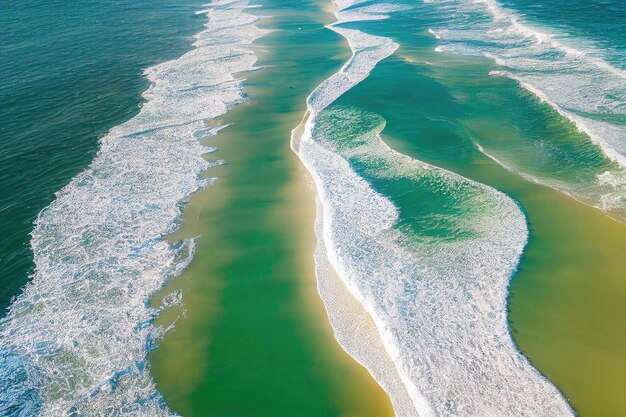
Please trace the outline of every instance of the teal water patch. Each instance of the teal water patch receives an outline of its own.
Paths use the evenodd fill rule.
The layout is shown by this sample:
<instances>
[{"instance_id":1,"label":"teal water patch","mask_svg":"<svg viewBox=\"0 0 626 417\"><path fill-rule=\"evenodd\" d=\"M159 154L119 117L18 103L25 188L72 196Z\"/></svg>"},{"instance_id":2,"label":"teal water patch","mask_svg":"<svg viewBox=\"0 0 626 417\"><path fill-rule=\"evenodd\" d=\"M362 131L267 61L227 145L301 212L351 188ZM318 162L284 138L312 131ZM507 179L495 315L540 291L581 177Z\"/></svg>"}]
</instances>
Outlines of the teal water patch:
<instances>
[{"instance_id":1,"label":"teal water patch","mask_svg":"<svg viewBox=\"0 0 626 417\"><path fill-rule=\"evenodd\" d=\"M81 0L68 3L29 0L3 3L0 18L0 270L0 317L4 316L11 297L18 294L33 266L29 235L38 212L53 200L55 193L91 162L98 148L98 139L110 129L138 112L142 92L149 86L142 74L143 68L177 57L190 48L190 37L202 28L203 18L194 14L200 3L166 0L147 3L123 0L105 3Z\"/></svg>"},{"instance_id":2,"label":"teal water patch","mask_svg":"<svg viewBox=\"0 0 626 417\"><path fill-rule=\"evenodd\" d=\"M570 126L569 132L540 138L534 138L530 148L518 157L512 154L502 160L485 148L486 153L510 169L515 170L540 182L571 194L624 220L626 211L626 146L623 140L625 134L626 72L624 65L625 38L622 30L613 30L620 15L603 18L616 6L612 1L596 4L594 12L584 15L585 24L590 30L580 30L569 33L564 30L580 24L582 17L569 9L579 10L582 14L590 5L576 7L577 1L562 10L562 5L555 2L544 2L511 8L494 0L479 1L446 2L425 4L422 11L432 17L430 32L437 40L435 51L445 56L487 57L496 64L490 75L508 77L535 96L535 100L554 109L550 117L567 119ZM585 137L590 143L602 150L604 159L580 141ZM552 129L545 121L538 121L539 129Z\"/></svg>"},{"instance_id":3,"label":"teal water patch","mask_svg":"<svg viewBox=\"0 0 626 417\"><path fill-rule=\"evenodd\" d=\"M459 242L476 238L480 233L477 229L496 208L484 194L482 190L462 181L442 175L440 171L425 164L414 163L412 167L401 166L393 154L379 147L379 136L385 125L385 120L379 115L348 107L333 106L323 112L317 117L313 136L323 138L322 142L347 160L354 171L373 185L373 189L387 196L399 210L399 218L395 228L403 231L405 243L420 244L429 243L433 244Z\"/></svg>"},{"instance_id":4,"label":"teal water patch","mask_svg":"<svg viewBox=\"0 0 626 417\"><path fill-rule=\"evenodd\" d=\"M409 142L403 142L402 146L409 146L422 159L460 172L464 164L477 157L477 151L481 151L508 169L530 180L558 189L623 221L626 217L626 170L573 121L534 94L520 87L519 83L502 76L498 66L487 58L435 52L441 41L428 31L432 28L446 23L427 4L414 10L393 14L389 20L364 23L362 27L379 36L390 36L401 45L394 57L382 63L375 71L376 77L371 77L347 97L340 99L341 103L366 107L388 117L404 121L387 127L391 138L412 137ZM606 113L597 117L617 128L623 125L623 117ZM390 78L402 81L389 83ZM368 94L376 90L377 95Z\"/></svg>"},{"instance_id":5,"label":"teal water patch","mask_svg":"<svg viewBox=\"0 0 626 417\"><path fill-rule=\"evenodd\" d=\"M549 106L537 100L535 96L519 88L509 80L490 80L482 76L473 87L461 82L449 86L454 91L464 91L467 96L466 102L471 110L462 120L478 143L481 151L509 170L515 172L532 181L544 184L567 193L584 202L600 209L622 221L626 221L626 171L622 166L605 155L600 148L592 143L587 135ZM491 89L484 88L491 85Z\"/></svg>"},{"instance_id":6,"label":"teal water patch","mask_svg":"<svg viewBox=\"0 0 626 417\"><path fill-rule=\"evenodd\" d=\"M151 86L143 94L145 101L137 115L112 129L102 138L97 156L90 165L57 193L54 201L39 214L32 235L35 268L31 280L11 305L8 313L0 322L0 413L4 416L23 416L33 411L42 416L79 415L97 416L126 415L155 417L172 415L154 386L146 357L165 330L151 325L159 310L151 308L149 298L161 288L169 277L177 275L189 263L194 252L194 242L192 238L171 246L163 237L176 230L183 206L192 193L211 184L212 180L202 175L207 168L218 165L221 161L207 161L203 156L211 150L198 139L207 134L206 121L223 115L246 98L241 83L233 74L251 70L257 60L249 45L265 33L254 25L258 17L244 12L247 1L216 2L197 14L205 16L205 29L194 36L193 48L178 58L147 68L144 73ZM174 293L165 300L164 308L180 302L180 294Z\"/></svg>"},{"instance_id":7,"label":"teal water patch","mask_svg":"<svg viewBox=\"0 0 626 417\"><path fill-rule=\"evenodd\" d=\"M339 2L337 16L340 26L331 28L347 39L354 54L341 69L319 85L308 98L309 117L302 137L294 143L294 148L315 180L319 199L318 239L323 239L323 250L317 254L325 257L351 292L371 316L419 415L571 415L571 409L555 387L542 377L516 349L509 334L506 317L506 297L509 280L515 269L528 235L523 214L514 201L494 189L395 151L384 143L380 135L383 124L380 118L355 106L332 107L333 102L345 104L356 90L361 90L398 46L391 38L362 31L366 28L384 26L387 11L403 12L407 10L383 4L376 6L377 14L367 12L369 2ZM367 91L371 97L386 96L382 101L392 102L384 89ZM384 80L393 84L400 74L391 74ZM361 123L371 131L358 130ZM433 199L424 206L423 198ZM407 195L408 188L417 193Z\"/></svg>"}]
</instances>

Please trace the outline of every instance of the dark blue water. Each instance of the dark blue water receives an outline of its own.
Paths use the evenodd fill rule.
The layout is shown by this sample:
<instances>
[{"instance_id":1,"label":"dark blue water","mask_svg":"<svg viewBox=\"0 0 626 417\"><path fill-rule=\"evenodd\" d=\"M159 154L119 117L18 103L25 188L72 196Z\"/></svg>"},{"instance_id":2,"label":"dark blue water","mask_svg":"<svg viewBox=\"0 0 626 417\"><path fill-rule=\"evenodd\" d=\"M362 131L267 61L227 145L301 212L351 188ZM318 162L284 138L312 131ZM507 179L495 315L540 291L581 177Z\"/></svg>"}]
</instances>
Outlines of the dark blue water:
<instances>
[{"instance_id":1,"label":"dark blue water","mask_svg":"<svg viewBox=\"0 0 626 417\"><path fill-rule=\"evenodd\" d=\"M126 0L107 1L79 0L73 2L38 0L14 1L0 0L0 318L4 315L11 298L16 295L27 280L32 264L29 234L38 212L53 200L55 192L89 164L98 148L98 138L136 112L147 83L142 74L143 68L179 56L190 47L190 36L198 32L206 18L192 14L198 7L198 3L179 0L156 0L149 2Z\"/></svg>"}]
</instances>

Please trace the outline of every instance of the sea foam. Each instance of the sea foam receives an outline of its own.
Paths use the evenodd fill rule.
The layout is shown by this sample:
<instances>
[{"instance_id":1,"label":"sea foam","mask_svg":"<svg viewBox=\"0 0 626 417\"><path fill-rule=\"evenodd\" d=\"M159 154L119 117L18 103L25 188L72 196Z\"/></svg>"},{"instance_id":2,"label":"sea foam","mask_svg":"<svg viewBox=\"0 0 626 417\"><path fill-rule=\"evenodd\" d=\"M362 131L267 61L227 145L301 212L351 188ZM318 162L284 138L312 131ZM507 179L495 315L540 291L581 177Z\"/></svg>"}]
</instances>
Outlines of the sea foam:
<instances>
[{"instance_id":1,"label":"sea foam","mask_svg":"<svg viewBox=\"0 0 626 417\"><path fill-rule=\"evenodd\" d=\"M570 416L572 411L559 392L516 349L509 334L506 313L507 288L528 236L524 216L514 201L496 190L393 151L380 138L385 121L379 116L356 109L336 106L333 102L368 76L378 62L392 54L399 47L392 39L367 34L359 30L340 27L344 16L340 2L336 14L339 22L330 27L347 39L354 54L340 70L318 86L308 99L309 116L302 135L294 144L294 148L314 179L319 197L317 275L325 275L329 264L373 319L387 354L392 360L405 390L395 395L393 377L389 378L376 369L375 358L368 357L354 345L343 343L344 347L367 367L389 393L398 415L443 416ZM424 193L436 207L420 211L414 219L403 211L412 211L383 193L386 185L391 189L395 185L405 186L408 193ZM356 15L363 17L350 3L348 22ZM338 320L335 307L329 306L331 321ZM405 408L404 392L410 397L412 409ZM339 340L343 339L341 326L334 326ZM325 298L327 305L334 300Z\"/></svg>"},{"instance_id":2,"label":"sea foam","mask_svg":"<svg viewBox=\"0 0 626 417\"><path fill-rule=\"evenodd\" d=\"M509 77L567 119L590 139L610 159L620 165L610 171L614 178L626 178L626 117L626 70L608 61L603 50L590 41L572 38L566 34L530 23L520 14L501 5L496 0L456 1L441 0L424 5L424 11L440 22L430 33L436 33L438 41L437 52L484 56L491 59L503 69L491 72L495 75ZM626 181L613 181L610 187L599 179L605 167L599 167L595 182L567 183L552 180L548 171L544 175L530 171L518 165L515 170L544 184L568 193L585 202L612 213L622 220L626 220ZM585 164L580 170L589 170ZM563 162L554 160L555 165Z\"/></svg>"},{"instance_id":3,"label":"sea foam","mask_svg":"<svg viewBox=\"0 0 626 417\"><path fill-rule=\"evenodd\" d=\"M207 15L206 29L196 35L192 50L177 59L148 68L144 73L152 86L143 94L145 101L135 117L111 130L101 141L100 150L91 165L57 193L54 202L39 214L32 235L35 269L29 283L11 305L8 314L0 323L0 416L160 416L171 415L150 375L147 354L164 330L155 328L151 323L159 311L149 306L150 296L163 287L167 278L178 274L193 257L193 239L170 246L163 237L176 229L184 202L195 191L210 184L212 179L202 179L202 173L216 163L202 158L210 149L200 143L198 138L217 132L205 129L205 121L225 114L232 106L245 100L241 82L233 74L252 69L256 59L250 47L253 40L265 33L253 24L258 18L245 12L247 1L215 1L200 13ZM165 305L181 302L179 293L168 296Z\"/></svg>"}]
</instances>

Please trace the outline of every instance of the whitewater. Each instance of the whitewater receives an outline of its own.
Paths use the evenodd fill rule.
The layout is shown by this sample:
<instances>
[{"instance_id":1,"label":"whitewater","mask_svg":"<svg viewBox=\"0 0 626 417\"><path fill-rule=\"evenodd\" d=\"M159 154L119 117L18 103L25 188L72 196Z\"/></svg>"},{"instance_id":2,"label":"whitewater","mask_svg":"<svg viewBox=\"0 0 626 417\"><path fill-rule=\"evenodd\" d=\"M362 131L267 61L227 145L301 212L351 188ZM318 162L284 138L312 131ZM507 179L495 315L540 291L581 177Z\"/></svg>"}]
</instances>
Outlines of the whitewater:
<instances>
[{"instance_id":1,"label":"whitewater","mask_svg":"<svg viewBox=\"0 0 626 417\"><path fill-rule=\"evenodd\" d=\"M594 178L590 181L582 177L574 182L556 181L547 166L545 172L535 172L503 155L487 155L498 161L503 161L504 167L571 195L584 202L608 212L621 221L626 221L626 121L625 117L626 89L626 70L608 58L603 46L581 37L573 37L554 28L541 27L537 22L529 22L525 16L495 0L465 1L428 1L423 7L424 13L432 16L437 26L429 30L439 43L435 50L441 53L486 57L496 63L500 69L491 71L491 75L509 77L569 121L605 154L613 164L607 162L596 167L594 172L584 162L579 165L581 172L590 172ZM554 160L551 164L563 166L564 161Z\"/></svg>"},{"instance_id":2,"label":"whitewater","mask_svg":"<svg viewBox=\"0 0 626 417\"><path fill-rule=\"evenodd\" d=\"M321 83L307 98L308 115L301 135L295 135L292 146L312 176L317 189L318 205L316 266L320 290L338 340L347 351L367 367L391 397L397 416L570 416L574 413L559 391L535 369L516 348L509 333L506 315L506 302L509 280L517 266L528 236L525 218L515 202L492 188L393 151L381 139L385 121L380 116L352 108L332 105L337 99L369 76L377 63L393 54L400 45L389 38L368 34L344 23L383 19L404 7L391 4L372 5L368 1L335 1L337 21L328 27L347 40L353 54L340 70ZM353 331L342 321L340 310L327 288L334 273L372 318L382 345L395 368L394 374L381 372L371 349L349 341L345 333ZM404 181L430 193L439 204L438 210L425 216L417 227L403 219L401 209L371 184ZM439 227L448 227L442 235L438 234Z\"/></svg>"},{"instance_id":3,"label":"whitewater","mask_svg":"<svg viewBox=\"0 0 626 417\"><path fill-rule=\"evenodd\" d=\"M32 233L32 246L35 268L30 281L12 304L6 317L0 321L0 416L126 415L151 417L171 415L151 377L147 355L165 330L151 324L160 311L150 306L150 297L162 287L167 279L178 274L191 260L194 250L193 239L170 245L164 237L176 229L184 204L193 192L210 184L214 180L202 177L205 171L220 162L209 162L202 157L212 149L201 143L218 130L206 128L206 121L220 116L245 99L242 83L234 74L254 69L256 58L251 49L252 42L266 32L254 25L258 18L245 12L249 2L236 0L216 0L197 13L207 16L206 28L196 35L192 49L177 59L159 64L144 71L151 85L143 95L144 101L137 116L110 130L101 140L99 152L87 170L76 176L39 215ZM180 302L180 294L172 294L166 298L165 306Z\"/></svg>"}]
</instances>

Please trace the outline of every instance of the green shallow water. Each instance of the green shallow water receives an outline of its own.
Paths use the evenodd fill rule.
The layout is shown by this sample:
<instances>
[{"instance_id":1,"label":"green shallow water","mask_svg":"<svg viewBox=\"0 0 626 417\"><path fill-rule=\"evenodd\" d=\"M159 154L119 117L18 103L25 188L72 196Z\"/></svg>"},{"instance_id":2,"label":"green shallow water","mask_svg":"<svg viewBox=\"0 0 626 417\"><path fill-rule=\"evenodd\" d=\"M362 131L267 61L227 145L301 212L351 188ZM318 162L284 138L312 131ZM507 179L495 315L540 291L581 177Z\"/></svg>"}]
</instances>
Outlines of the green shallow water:
<instances>
[{"instance_id":1,"label":"green shallow water","mask_svg":"<svg viewBox=\"0 0 626 417\"><path fill-rule=\"evenodd\" d=\"M322 20L330 18L318 3L263 1L264 26L276 31L256 43L259 56L267 68L244 76L251 101L223 119L234 124L206 143L221 150L207 157L229 162L206 175L221 177L216 184L195 195L185 212L182 228L170 239L197 236L197 253L189 269L154 299L179 289L184 295L184 309L174 308L162 315L157 324L177 324L151 355L153 376L171 408L185 416L391 416L389 400L364 369L351 360L335 342L316 291L312 264L314 207L296 158L289 149L289 131L301 121L306 95L348 58L347 46L336 34L323 28ZM616 168L570 124L511 81L486 75L494 68L485 60L457 59L433 53L436 42L426 31L429 21L411 13L388 21L353 25L396 38L403 45L396 55L380 64L369 79L342 98L339 104L379 114L388 122L382 136L394 149L492 186L518 200L528 217L531 237L509 295L511 331L522 352L565 393L581 416L623 416L626 409L623 378L626 373L626 282L625 277L626 227L598 210L506 170L477 151L476 144L538 175L551 170L554 180L591 181L597 172ZM6 14L5 39L16 40L16 54L0 61L0 100L11 105L0 108L1 212L0 314L26 281L31 265L28 233L39 210L53 199L53 195L94 157L99 135L136 113L141 93L148 85L140 72L147 66L173 58L189 48L189 35L198 32L205 18L191 15L198 5L169 0L143 6L122 1L98 7L90 4L44 8L37 2L22 3ZM410 216L418 200L435 196L406 193L415 183L380 186L401 206L407 225L419 227L419 216ZM31 69L32 82L19 84L24 68ZM26 21L34 30L20 31ZM54 24L64 15L65 25Z\"/></svg>"},{"instance_id":2,"label":"green shallow water","mask_svg":"<svg viewBox=\"0 0 626 417\"><path fill-rule=\"evenodd\" d=\"M378 416L393 415L387 396L363 368L346 355L334 340L316 290L312 259L314 244L313 230L314 202L298 170L298 161L289 146L290 131L300 122L305 110L305 98L315 85L337 69L346 57L346 50L336 34L324 28L319 19L326 17L315 3L293 4L277 1L254 11L267 16L260 25L276 31L256 42L256 49L264 69L245 76L250 103L236 109L222 121L235 123L207 142L220 150L209 158L225 159L228 164L209 171L207 175L220 177L217 183L195 196L185 212L182 228L172 239L184 236L198 236L196 255L188 270L180 277L172 281L164 293L181 289L186 312L151 357L152 369L158 388L171 408L184 416ZM158 319L160 324L167 324L180 314L180 310L171 310Z\"/></svg>"},{"instance_id":3,"label":"green shallow water","mask_svg":"<svg viewBox=\"0 0 626 417\"><path fill-rule=\"evenodd\" d=\"M409 37L401 19L364 24L368 32L392 36L403 45L396 55L379 64L369 78L342 97L337 104L380 114L387 122L383 138L392 148L418 159L450 170L503 191L520 203L529 223L530 239L517 273L512 280L509 301L511 331L518 346L537 368L560 388L580 416L622 416L626 407L626 399L623 395L623 376L626 371L626 335L623 324L626 307L626 286L623 255L626 251L626 226L612 219L604 213L562 193L523 178L506 170L479 152L476 145L524 148L523 144L535 144L540 137L559 138L561 155L575 155L574 149L589 148L579 156L589 166L611 165L592 147L581 141L581 135L555 112L509 80L488 76L491 66L484 60L453 59L433 52L434 40L423 30L418 29ZM422 204L418 200L403 204Z\"/></svg>"},{"instance_id":4,"label":"green shallow water","mask_svg":"<svg viewBox=\"0 0 626 417\"><path fill-rule=\"evenodd\" d=\"M186 211L182 230L173 238L199 235L198 250L189 270L170 284L165 292L183 290L186 313L151 357L158 387L174 410L186 416L235 415L314 415L381 415L390 412L388 401L362 368L353 366L332 342L312 284L301 267L311 255L301 230L311 228L312 214L300 198L291 194L298 166L288 148L289 132L301 120L306 95L348 57L341 39L320 25L320 9L312 3L305 10L276 2L261 11L273 17L265 20L264 26L281 29L257 42L262 63L269 67L248 76L247 87L252 103L233 111L224 121L236 123L208 142L221 150L211 157L226 159L230 163L207 173L221 178L215 185L195 196ZM622 416L626 402L621 394L626 366L626 332L622 332L626 301L622 254L626 252L626 227L601 211L505 169L478 151L477 144L506 156L517 156L521 167L542 175L549 168L561 171L554 177L572 182L588 180L599 170L614 168L573 126L510 80L487 75L494 68L487 60L461 59L434 53L435 41L426 31L429 22L410 15L381 22L353 24L369 32L393 37L403 45L395 55L379 64L370 77L338 100L337 105L379 114L386 122L383 138L395 150L494 187L517 200L527 216L531 236L517 274L513 277L509 299L511 332L518 346L534 365L561 389L580 416ZM411 228L417 225L410 215L424 195L404 192L411 184L382 188L403 207L403 218ZM576 158L585 169L576 172L558 159ZM166 313L159 322L166 325L181 313L176 310ZM549 152L539 153L545 137L553 139Z\"/></svg>"}]
</instances>

